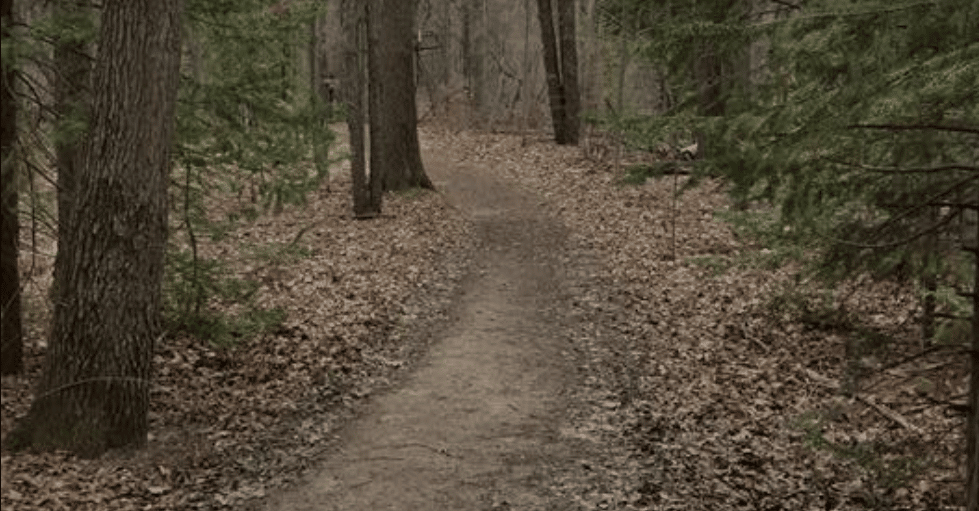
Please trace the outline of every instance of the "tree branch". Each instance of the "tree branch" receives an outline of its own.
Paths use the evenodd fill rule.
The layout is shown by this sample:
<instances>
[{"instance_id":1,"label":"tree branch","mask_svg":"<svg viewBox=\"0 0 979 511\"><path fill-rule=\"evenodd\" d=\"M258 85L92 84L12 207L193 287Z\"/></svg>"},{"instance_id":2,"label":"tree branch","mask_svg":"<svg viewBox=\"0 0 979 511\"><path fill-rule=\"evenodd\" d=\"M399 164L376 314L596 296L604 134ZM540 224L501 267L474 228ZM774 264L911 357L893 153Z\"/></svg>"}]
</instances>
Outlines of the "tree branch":
<instances>
[{"instance_id":1,"label":"tree branch","mask_svg":"<svg viewBox=\"0 0 979 511\"><path fill-rule=\"evenodd\" d=\"M791 9L800 10L802 9L801 5L798 5L793 3L786 0L769 0L773 3L791 8Z\"/></svg>"},{"instance_id":2,"label":"tree branch","mask_svg":"<svg viewBox=\"0 0 979 511\"><path fill-rule=\"evenodd\" d=\"M945 165L933 167L910 167L906 168L894 167L881 167L834 160L827 160L833 163L845 166L852 167L870 172L891 174L937 173L946 171L963 170L973 172L979 172L979 166L972 165L956 164Z\"/></svg>"},{"instance_id":3,"label":"tree branch","mask_svg":"<svg viewBox=\"0 0 979 511\"><path fill-rule=\"evenodd\" d=\"M974 210L979 210L979 203L966 203L944 202L930 202L925 204L928 206L941 207L956 208Z\"/></svg>"},{"instance_id":4,"label":"tree branch","mask_svg":"<svg viewBox=\"0 0 979 511\"><path fill-rule=\"evenodd\" d=\"M955 191L962 186L966 185L971 181L979 178L979 175L970 175L959 181L955 182L950 186L943 190L929 197L918 205L913 207L909 207L905 212L881 224L878 228L883 228L910 216L921 209L928 207L930 203L937 202L943 197Z\"/></svg>"},{"instance_id":5,"label":"tree branch","mask_svg":"<svg viewBox=\"0 0 979 511\"><path fill-rule=\"evenodd\" d=\"M923 124L852 124L846 127L849 129L874 129L892 131L934 130L964 133L976 135L979 135L979 126L961 125Z\"/></svg>"},{"instance_id":6,"label":"tree branch","mask_svg":"<svg viewBox=\"0 0 979 511\"><path fill-rule=\"evenodd\" d=\"M949 223L958 216L958 211L945 217L940 221L935 224L896 241L879 244L865 244L838 238L834 239L839 243L862 249L879 250L895 248L912 242L924 236L937 231ZM880 228L884 228L883 224Z\"/></svg>"}]
</instances>

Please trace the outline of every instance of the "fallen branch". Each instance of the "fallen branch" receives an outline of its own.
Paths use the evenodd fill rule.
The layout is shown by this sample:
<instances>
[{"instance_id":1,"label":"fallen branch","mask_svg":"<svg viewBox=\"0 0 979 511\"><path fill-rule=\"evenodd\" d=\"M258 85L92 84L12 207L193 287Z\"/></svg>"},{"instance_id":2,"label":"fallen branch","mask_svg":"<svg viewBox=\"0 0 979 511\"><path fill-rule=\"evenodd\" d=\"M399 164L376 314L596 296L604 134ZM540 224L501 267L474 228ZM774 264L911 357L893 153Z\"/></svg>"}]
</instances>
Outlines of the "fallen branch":
<instances>
[{"instance_id":1,"label":"fallen branch","mask_svg":"<svg viewBox=\"0 0 979 511\"><path fill-rule=\"evenodd\" d=\"M858 394L856 398L868 405L882 415L906 429L918 434L922 433L920 428L909 422L906 418L894 411L882 405L878 404L873 401L872 397Z\"/></svg>"}]
</instances>

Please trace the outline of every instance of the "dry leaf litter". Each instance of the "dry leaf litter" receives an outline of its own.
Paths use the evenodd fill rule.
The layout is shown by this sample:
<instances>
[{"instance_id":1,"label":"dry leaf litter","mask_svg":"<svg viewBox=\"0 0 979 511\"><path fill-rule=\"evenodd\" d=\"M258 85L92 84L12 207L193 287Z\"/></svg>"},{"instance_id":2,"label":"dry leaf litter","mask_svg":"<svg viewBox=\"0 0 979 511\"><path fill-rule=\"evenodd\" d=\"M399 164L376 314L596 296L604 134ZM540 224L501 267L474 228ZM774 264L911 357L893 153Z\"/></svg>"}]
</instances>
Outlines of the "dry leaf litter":
<instances>
[{"instance_id":1,"label":"dry leaf litter","mask_svg":"<svg viewBox=\"0 0 979 511\"><path fill-rule=\"evenodd\" d=\"M827 328L789 314L792 296L806 297L809 288L796 285L793 269L737 264L767 250L737 238L717 214L729 207L720 184L706 180L674 201L674 176L624 186L613 164L582 159L581 150L519 135L455 132L428 125L422 131L423 145L451 160L482 165L501 178L532 192L572 230L576 251L591 261L578 277L568 355L579 366L581 378L563 435L602 447L585 450L575 463L551 469L551 489L581 510L742 510L957 509L961 507L964 416L945 405L964 396L966 367L962 358L939 350L904 362L903 357L919 351L916 319L920 313L912 290L892 283L852 282L831 293L837 303L888 343L888 349L854 348L853 331ZM303 207L290 207L241 225L225 240L205 246L206 253L228 262L239 277L259 282L259 305L286 309L288 317L280 329L227 351L187 337L169 337L157 348L149 447L137 453L112 453L91 461L65 454L3 453L0 501L4 510L256 509L270 492L296 481L334 448L335 432L374 391L396 383L423 351L432 331L442 326L474 251L469 223L437 193L386 196L384 218L367 222L350 219L348 173L340 172ZM2 379L2 432L4 436L27 410L43 354L46 284L50 279L50 257L24 254L29 333L27 375ZM280 260L250 257L248 247L295 242L309 256Z\"/></svg>"}]
</instances>

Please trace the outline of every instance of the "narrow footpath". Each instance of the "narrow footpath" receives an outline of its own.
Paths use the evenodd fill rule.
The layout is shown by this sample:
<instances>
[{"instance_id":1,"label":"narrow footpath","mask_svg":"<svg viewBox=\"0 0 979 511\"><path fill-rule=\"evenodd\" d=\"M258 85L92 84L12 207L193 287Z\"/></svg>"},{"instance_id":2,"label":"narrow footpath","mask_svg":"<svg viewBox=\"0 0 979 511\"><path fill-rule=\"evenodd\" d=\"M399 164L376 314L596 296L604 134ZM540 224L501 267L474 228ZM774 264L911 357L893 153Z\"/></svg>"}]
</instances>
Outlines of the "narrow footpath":
<instances>
[{"instance_id":1,"label":"narrow footpath","mask_svg":"<svg viewBox=\"0 0 979 511\"><path fill-rule=\"evenodd\" d=\"M565 508L548 486L550 470L568 463L575 451L559 432L569 388L575 381L573 365L565 355L568 320L562 312L568 295L566 229L539 207L537 198L489 178L478 168L457 165L434 154L425 154L427 171L452 204L473 220L481 249L449 327L438 335L426 360L399 388L376 397L364 414L343 430L339 451L301 488L274 501L270 511L338 511L537 510Z\"/></svg>"}]
</instances>

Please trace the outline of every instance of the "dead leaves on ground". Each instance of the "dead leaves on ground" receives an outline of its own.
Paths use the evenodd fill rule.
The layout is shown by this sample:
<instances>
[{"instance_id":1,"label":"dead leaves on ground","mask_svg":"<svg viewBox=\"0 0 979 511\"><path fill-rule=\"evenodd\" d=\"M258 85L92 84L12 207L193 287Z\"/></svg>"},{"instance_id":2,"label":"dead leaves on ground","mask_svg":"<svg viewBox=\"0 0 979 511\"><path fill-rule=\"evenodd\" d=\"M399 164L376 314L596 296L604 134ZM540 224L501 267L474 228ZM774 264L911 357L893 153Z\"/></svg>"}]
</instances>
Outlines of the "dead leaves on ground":
<instances>
[{"instance_id":1,"label":"dead leaves on ground","mask_svg":"<svg viewBox=\"0 0 979 511\"><path fill-rule=\"evenodd\" d=\"M580 398L588 403L568 437L589 439L611 446L605 457L566 468L555 482L555 491L578 503L580 509L733 510L952 509L963 501L964 417L943 404L966 392L966 363L945 349L901 364L903 357L918 352L918 303L909 289L889 283L855 282L837 290L819 291L798 284L789 268L774 270L737 262L766 254L764 248L743 246L716 214L729 207L718 183L708 181L680 196L674 207L674 175L636 186L624 185L611 167L583 159L579 150L508 135L441 134L434 139L467 159L539 193L575 233L575 246L601 263L587 273L571 312L583 320L570 336L587 380ZM834 329L831 318L806 319L800 308L828 299L848 313Z\"/></svg>"},{"instance_id":2,"label":"dead leaves on ground","mask_svg":"<svg viewBox=\"0 0 979 511\"><path fill-rule=\"evenodd\" d=\"M857 327L832 328L832 321L798 321L800 304L821 298L805 286L795 286L792 272L734 264L757 249L742 245L715 214L728 206L717 183L707 182L674 200L674 176L626 187L609 167L582 159L578 150L508 135L450 133L432 128L424 132L424 142L449 160L471 162L541 195L543 203L570 227L575 280L568 353L583 375L574 420L562 430L564 438L601 447L583 451L577 463L552 469L551 489L579 509L740 510L952 509L962 500L962 417L944 404L964 394L965 363L941 350L900 364L901 356L915 352L917 303L907 289L894 285L861 283L829 293L830 300L843 300ZM342 179L305 206L252 222L207 250L235 263L237 275L259 283L259 305L289 311L282 329L229 352L187 338L168 339L157 351L150 448L134 454L112 454L98 460L81 460L62 454L2 455L3 509L241 509L315 465L352 404L369 394L424 347L419 331L450 303L453 285L465 272L471 240L466 223L436 195L387 198L385 217L368 223L348 219L348 185ZM3 433L30 403L30 377L3 379ZM290 247L298 238L302 256L256 255L255 246ZM36 373L39 352L33 348L31 365Z\"/></svg>"},{"instance_id":3,"label":"dead leaves on ground","mask_svg":"<svg viewBox=\"0 0 979 511\"><path fill-rule=\"evenodd\" d=\"M465 273L471 248L468 224L435 193L386 196L383 217L369 221L356 221L349 216L349 180L342 174L331 181L332 192L317 191L303 207L286 207L282 212L242 223L219 242L203 244L201 253L225 262L237 278L257 283L256 301L259 308L286 310L286 320L273 332L226 350L183 336L167 338L156 350L148 448L135 453L111 453L97 460L81 460L66 454L3 454L1 502L4 510L131 510L242 509L260 502L272 491L296 479L333 447L336 429L352 413L353 405L387 383L425 349L426 329L441 320L450 305L456 285ZM42 352L32 343L29 375L3 379L3 435L27 409ZM210 303L219 309L229 304Z\"/></svg>"}]
</instances>

